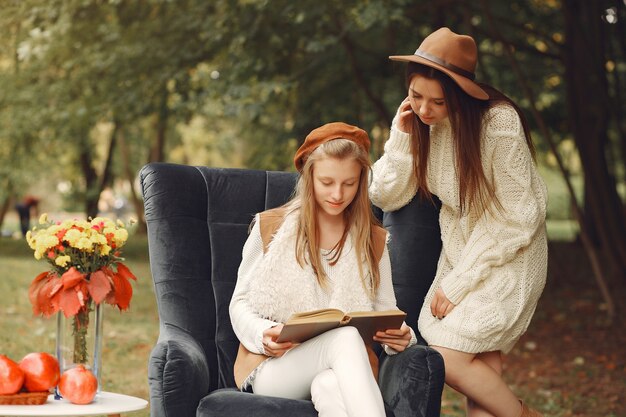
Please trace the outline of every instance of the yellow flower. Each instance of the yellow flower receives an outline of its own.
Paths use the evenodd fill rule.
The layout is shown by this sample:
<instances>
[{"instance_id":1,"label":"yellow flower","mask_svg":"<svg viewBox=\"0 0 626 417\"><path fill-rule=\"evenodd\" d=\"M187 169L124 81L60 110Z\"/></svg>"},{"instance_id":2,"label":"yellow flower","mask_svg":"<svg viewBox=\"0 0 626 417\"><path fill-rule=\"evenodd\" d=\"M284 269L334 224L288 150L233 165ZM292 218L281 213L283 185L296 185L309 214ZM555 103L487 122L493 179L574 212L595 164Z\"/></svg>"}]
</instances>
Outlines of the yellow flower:
<instances>
[{"instance_id":1,"label":"yellow flower","mask_svg":"<svg viewBox=\"0 0 626 417\"><path fill-rule=\"evenodd\" d=\"M38 235L34 240L35 245L35 249L40 252L43 253L49 249L56 246L60 243L58 239L55 235L46 235L40 236Z\"/></svg>"},{"instance_id":2,"label":"yellow flower","mask_svg":"<svg viewBox=\"0 0 626 417\"><path fill-rule=\"evenodd\" d=\"M110 253L111 249L112 248L108 245L102 245L100 249L100 253L102 256L106 256Z\"/></svg>"},{"instance_id":3,"label":"yellow flower","mask_svg":"<svg viewBox=\"0 0 626 417\"><path fill-rule=\"evenodd\" d=\"M51 235L55 235L63 228L59 225L52 225L46 229L46 232Z\"/></svg>"},{"instance_id":4,"label":"yellow flower","mask_svg":"<svg viewBox=\"0 0 626 417\"><path fill-rule=\"evenodd\" d=\"M114 227L105 227L102 232L105 236L108 234L114 234L117 229Z\"/></svg>"},{"instance_id":5,"label":"yellow flower","mask_svg":"<svg viewBox=\"0 0 626 417\"><path fill-rule=\"evenodd\" d=\"M97 270L103 267L114 266L120 262L118 250L128 240L128 234L123 225L105 217L99 217L87 220L65 220L58 224L49 221L46 215L40 218L42 225L36 225L32 231L28 231L26 235L27 242L33 251L35 259L43 260L52 265L56 273L62 273L72 265L80 270L88 272ZM110 256L115 251L116 256Z\"/></svg>"},{"instance_id":6,"label":"yellow flower","mask_svg":"<svg viewBox=\"0 0 626 417\"><path fill-rule=\"evenodd\" d=\"M114 233L114 240L116 244L118 247L123 246L126 241L128 237L128 232L124 229L117 229Z\"/></svg>"},{"instance_id":7,"label":"yellow flower","mask_svg":"<svg viewBox=\"0 0 626 417\"><path fill-rule=\"evenodd\" d=\"M67 219L69 220L65 220L61 223L61 227L65 229L70 229L74 224L74 220Z\"/></svg>"},{"instance_id":8,"label":"yellow flower","mask_svg":"<svg viewBox=\"0 0 626 417\"><path fill-rule=\"evenodd\" d=\"M47 213L44 213L40 216L39 220L39 224L44 224L48 223L48 220Z\"/></svg>"},{"instance_id":9,"label":"yellow flower","mask_svg":"<svg viewBox=\"0 0 626 417\"><path fill-rule=\"evenodd\" d=\"M73 245L74 247L80 250L84 250L88 252L92 252L93 250L93 245L89 238L83 237L82 237L75 243L77 244Z\"/></svg>"},{"instance_id":10,"label":"yellow flower","mask_svg":"<svg viewBox=\"0 0 626 417\"><path fill-rule=\"evenodd\" d=\"M100 234L94 234L88 239L95 245L105 245L107 242L106 237Z\"/></svg>"},{"instance_id":11,"label":"yellow flower","mask_svg":"<svg viewBox=\"0 0 626 417\"><path fill-rule=\"evenodd\" d=\"M70 246L75 247L77 242L78 242L82 235L80 231L76 229L72 229L68 230L64 237L64 240L68 242Z\"/></svg>"},{"instance_id":12,"label":"yellow flower","mask_svg":"<svg viewBox=\"0 0 626 417\"><path fill-rule=\"evenodd\" d=\"M35 240L31 231L27 231L26 238L27 242L31 249L35 249Z\"/></svg>"},{"instance_id":13,"label":"yellow flower","mask_svg":"<svg viewBox=\"0 0 626 417\"><path fill-rule=\"evenodd\" d=\"M66 255L61 255L63 256L58 256L55 261L55 264L61 266L61 267L65 267L67 264L67 263L71 261L71 257Z\"/></svg>"},{"instance_id":14,"label":"yellow flower","mask_svg":"<svg viewBox=\"0 0 626 417\"><path fill-rule=\"evenodd\" d=\"M85 220L75 220L75 225L78 227L85 229L90 229L91 227L92 226L90 222Z\"/></svg>"}]
</instances>

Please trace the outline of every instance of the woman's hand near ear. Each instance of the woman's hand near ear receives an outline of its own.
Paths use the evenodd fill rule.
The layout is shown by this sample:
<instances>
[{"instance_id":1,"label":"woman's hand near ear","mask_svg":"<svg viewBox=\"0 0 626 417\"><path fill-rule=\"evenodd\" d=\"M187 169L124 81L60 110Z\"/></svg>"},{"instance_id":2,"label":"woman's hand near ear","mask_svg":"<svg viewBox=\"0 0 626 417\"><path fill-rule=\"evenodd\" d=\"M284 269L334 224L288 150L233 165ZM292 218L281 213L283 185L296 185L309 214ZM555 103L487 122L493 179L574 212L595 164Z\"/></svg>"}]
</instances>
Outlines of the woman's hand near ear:
<instances>
[{"instance_id":1,"label":"woman's hand near ear","mask_svg":"<svg viewBox=\"0 0 626 417\"><path fill-rule=\"evenodd\" d=\"M398 111L397 122L397 129L405 133L410 133L411 122L415 114L414 113L411 107L410 101L408 95L402 102Z\"/></svg>"}]
</instances>

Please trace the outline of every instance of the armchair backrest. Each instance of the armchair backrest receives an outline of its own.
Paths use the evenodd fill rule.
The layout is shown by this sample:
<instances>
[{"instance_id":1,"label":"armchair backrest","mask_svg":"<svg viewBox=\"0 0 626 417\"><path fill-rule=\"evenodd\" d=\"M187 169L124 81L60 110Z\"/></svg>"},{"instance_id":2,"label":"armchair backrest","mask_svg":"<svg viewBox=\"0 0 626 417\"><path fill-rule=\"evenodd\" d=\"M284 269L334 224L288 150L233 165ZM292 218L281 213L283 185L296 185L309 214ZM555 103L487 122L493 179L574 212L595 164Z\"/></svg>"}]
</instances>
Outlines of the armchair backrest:
<instances>
[{"instance_id":1,"label":"armchair backrest","mask_svg":"<svg viewBox=\"0 0 626 417\"><path fill-rule=\"evenodd\" d=\"M295 173L200 167L161 163L151 163L142 168L140 174L148 233L150 261L159 314L161 336L173 330L188 332L202 345L209 364L210 391L223 387L234 387L233 365L239 343L231 327L228 308L235 284L243 246L247 237L250 223L255 213L284 204L292 194L297 177ZM417 331L417 318L422 301L433 279L441 245L437 220L438 206L416 200L397 212L383 214L383 222L392 235L389 244L398 306L408 313L407 322Z\"/></svg>"},{"instance_id":2,"label":"armchair backrest","mask_svg":"<svg viewBox=\"0 0 626 417\"><path fill-rule=\"evenodd\" d=\"M191 333L204 349L209 366L210 391L220 387L235 386L232 371L238 343L230 324L228 306L235 284L243 246L247 237L248 228L255 213L277 206L287 201L295 185L296 173L291 173L233 169L221 169L161 163L151 163L142 168L140 174L148 233L150 262L159 314L161 335L173 328Z\"/></svg>"}]
</instances>

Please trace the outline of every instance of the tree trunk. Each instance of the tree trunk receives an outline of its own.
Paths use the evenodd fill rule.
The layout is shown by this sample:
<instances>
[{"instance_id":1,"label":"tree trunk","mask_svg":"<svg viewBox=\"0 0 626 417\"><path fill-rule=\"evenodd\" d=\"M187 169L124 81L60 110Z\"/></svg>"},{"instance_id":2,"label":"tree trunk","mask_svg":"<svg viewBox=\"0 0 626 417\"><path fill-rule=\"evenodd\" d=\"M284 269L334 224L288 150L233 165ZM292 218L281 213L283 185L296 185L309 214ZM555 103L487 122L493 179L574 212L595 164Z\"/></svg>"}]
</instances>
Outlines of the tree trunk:
<instances>
[{"instance_id":1,"label":"tree trunk","mask_svg":"<svg viewBox=\"0 0 626 417\"><path fill-rule=\"evenodd\" d=\"M341 42L348 57L348 58L352 72L358 84L373 107L377 112L380 120L383 120L387 127L391 127L392 120L394 115L390 114L381 96L374 93L370 87L370 82L366 78L362 71L357 58L353 42L347 34L344 34L341 38ZM340 22L338 28L342 29Z\"/></svg>"},{"instance_id":2,"label":"tree trunk","mask_svg":"<svg viewBox=\"0 0 626 417\"><path fill-rule=\"evenodd\" d=\"M10 204L12 200L12 195L8 194L5 198L1 206L0 207L0 232L2 229L2 225L3 227L4 220L10 208Z\"/></svg>"},{"instance_id":3,"label":"tree trunk","mask_svg":"<svg viewBox=\"0 0 626 417\"><path fill-rule=\"evenodd\" d=\"M114 121L114 127L111 136L109 144L108 151L104 168L99 184L98 194L98 198L107 186L110 186L113 180L112 167L113 157L116 145L119 128L119 123Z\"/></svg>"},{"instance_id":4,"label":"tree trunk","mask_svg":"<svg viewBox=\"0 0 626 417\"><path fill-rule=\"evenodd\" d=\"M81 147L79 156L81 169L85 180L85 213L88 219L97 217L99 212L98 205L101 194L105 186L111 182L112 175L111 168L113 155L117 134L117 123L113 129L108 148L108 152L106 157L105 166L101 177L99 177L93 165L92 148L88 139L81 141L80 146ZM86 132L83 137L89 137Z\"/></svg>"},{"instance_id":5,"label":"tree trunk","mask_svg":"<svg viewBox=\"0 0 626 417\"><path fill-rule=\"evenodd\" d=\"M614 158L618 161L621 157L621 166L626 167L626 86L617 65L610 73L613 85L613 94L611 107L614 111L613 118L618 135L618 146L619 150ZM609 35L613 41L607 43L608 58L615 64L626 61L626 25L624 21L619 21L618 24L613 24L609 29ZM620 175L622 181L626 181L626 174L622 172ZM617 162L614 171L619 172L618 166L620 162Z\"/></svg>"},{"instance_id":6,"label":"tree trunk","mask_svg":"<svg viewBox=\"0 0 626 417\"><path fill-rule=\"evenodd\" d=\"M130 155L123 128L120 127L118 136L123 167L125 177L129 183L131 192L131 197L137 220L137 224L136 233L140 234L144 234L148 231L144 217L144 208L143 201L139 198L134 186L135 182L135 175L133 170L131 167L129 155Z\"/></svg>"},{"instance_id":7,"label":"tree trunk","mask_svg":"<svg viewBox=\"0 0 626 417\"><path fill-rule=\"evenodd\" d=\"M585 219L587 228L596 239L596 243L606 255L606 260L614 274L622 277L626 276L626 226L614 177L609 172L606 154L608 143L608 129L611 113L607 79L605 73L605 24L601 19L602 11L608 7L601 2L590 2L586 0L564 0L563 5L567 41L564 50L568 113L569 124L579 151L585 175Z\"/></svg>"},{"instance_id":8,"label":"tree trunk","mask_svg":"<svg viewBox=\"0 0 626 417\"><path fill-rule=\"evenodd\" d=\"M92 218L97 217L98 211L98 202L99 198L98 187L98 176L93 166L92 155L92 150L89 144L88 137L88 132L80 133L84 139L81 139L79 146L80 146L79 160L80 166L85 182L85 213L88 218Z\"/></svg>"},{"instance_id":9,"label":"tree trunk","mask_svg":"<svg viewBox=\"0 0 626 417\"><path fill-rule=\"evenodd\" d=\"M168 96L168 92L166 86L162 86L161 95L159 106L159 110L156 116L157 116L155 130L156 131L155 140L153 141L149 157L149 162L160 162L164 161L164 154L167 125L169 112L167 104Z\"/></svg>"},{"instance_id":10,"label":"tree trunk","mask_svg":"<svg viewBox=\"0 0 626 417\"><path fill-rule=\"evenodd\" d=\"M506 41L497 27L495 20L491 14L486 0L482 0L482 5L488 22L492 28L494 38L505 45L504 51L519 82L520 86L530 105L530 109L540 131L549 145L556 159L558 167L562 174L572 201L575 217L580 227L580 237L584 248L589 258L595 278L603 298L606 304L608 317L608 323L612 323L615 315L615 305L607 284L605 277L603 264L600 259L599 252L591 240L584 221L582 211L576 199L576 195L567 170L561 159L556 145L547 126L537 108L533 92L530 84L523 74L520 66L517 61L513 52L513 46Z\"/></svg>"}]
</instances>

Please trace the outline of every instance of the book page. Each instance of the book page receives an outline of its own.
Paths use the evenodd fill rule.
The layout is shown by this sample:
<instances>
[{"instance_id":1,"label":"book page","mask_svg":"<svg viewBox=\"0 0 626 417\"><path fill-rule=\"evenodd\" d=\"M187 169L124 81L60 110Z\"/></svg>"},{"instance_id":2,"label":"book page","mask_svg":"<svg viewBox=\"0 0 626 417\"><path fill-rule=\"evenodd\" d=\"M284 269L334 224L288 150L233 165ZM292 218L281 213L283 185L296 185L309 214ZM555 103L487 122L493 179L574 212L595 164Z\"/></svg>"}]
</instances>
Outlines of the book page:
<instances>
[{"instance_id":1,"label":"book page","mask_svg":"<svg viewBox=\"0 0 626 417\"><path fill-rule=\"evenodd\" d=\"M364 316L368 317L391 316L401 316L405 317L407 315L403 311L395 309L397 310L370 311L363 311L351 312L346 315L353 317L360 317Z\"/></svg>"},{"instance_id":2,"label":"book page","mask_svg":"<svg viewBox=\"0 0 626 417\"><path fill-rule=\"evenodd\" d=\"M341 320L345 313L338 309L327 308L329 309L322 309L310 311L295 313L289 318L285 324L293 324L310 322L327 321L335 321L337 322Z\"/></svg>"}]
</instances>

